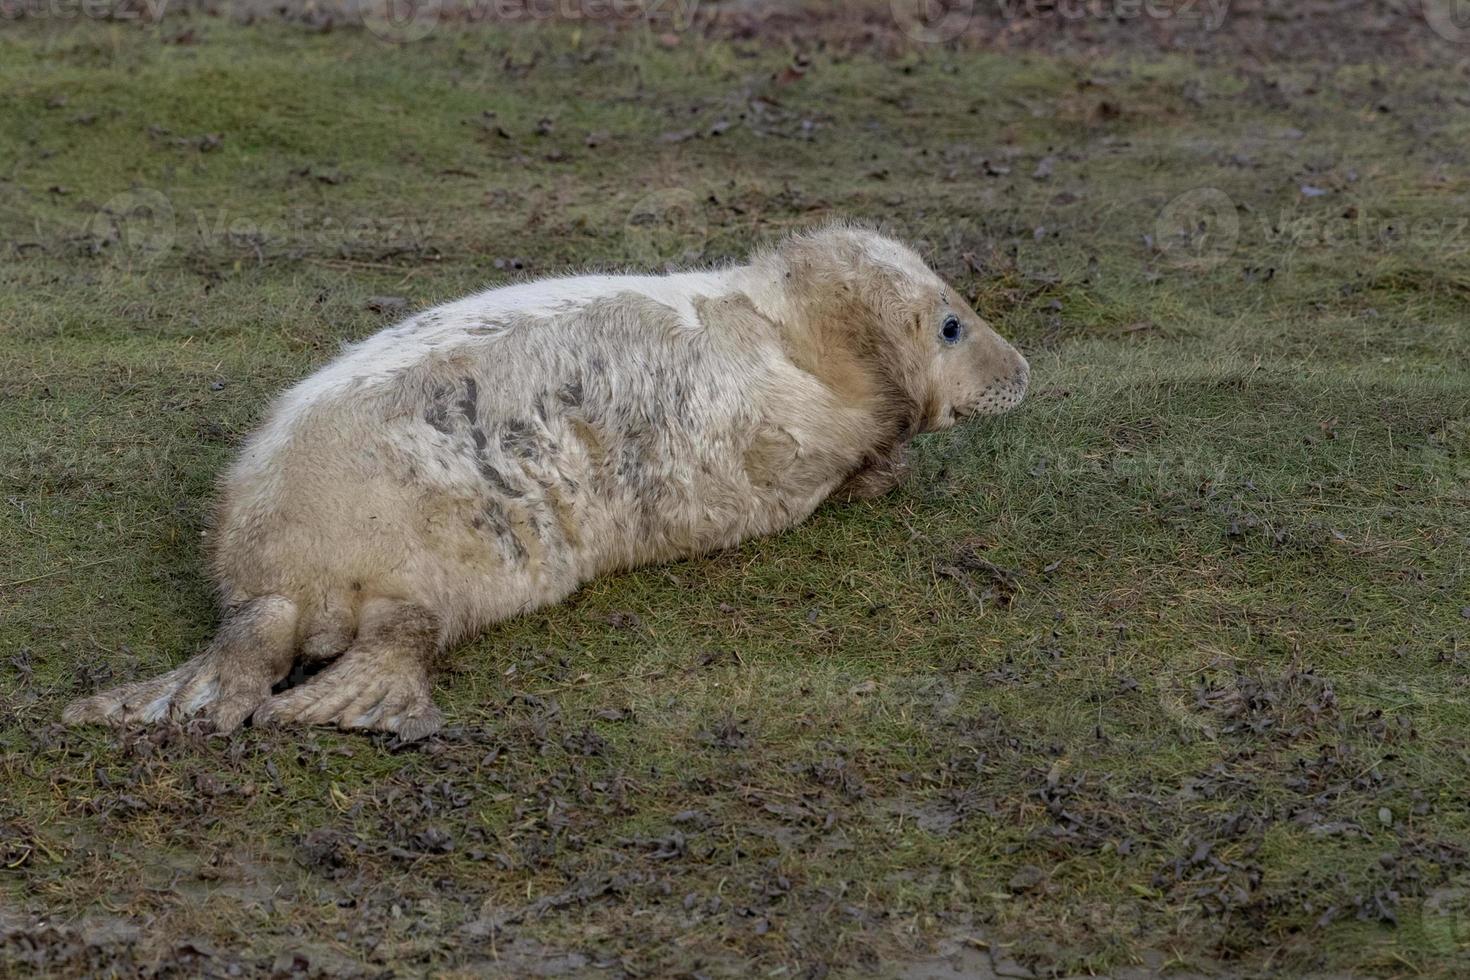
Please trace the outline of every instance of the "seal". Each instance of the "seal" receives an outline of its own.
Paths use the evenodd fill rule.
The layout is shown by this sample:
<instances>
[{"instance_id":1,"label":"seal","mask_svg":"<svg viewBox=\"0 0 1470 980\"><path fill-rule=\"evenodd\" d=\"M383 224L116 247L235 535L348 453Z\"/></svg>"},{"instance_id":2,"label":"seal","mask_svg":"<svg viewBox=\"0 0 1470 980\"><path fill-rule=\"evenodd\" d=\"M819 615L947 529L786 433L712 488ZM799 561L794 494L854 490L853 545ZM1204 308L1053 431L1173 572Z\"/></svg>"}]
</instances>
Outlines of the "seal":
<instances>
[{"instance_id":1,"label":"seal","mask_svg":"<svg viewBox=\"0 0 1470 980\"><path fill-rule=\"evenodd\" d=\"M595 576L720 549L800 523L829 497L870 499L905 478L905 448L915 435L951 427L960 417L1006 411L1024 398L1029 365L908 247L870 230L841 225L789 237L736 266L664 276L578 276L498 288L418 314L355 345L279 398L224 478L209 548L223 610L221 628L204 651L167 674L79 699L63 711L64 722L150 722L200 715L224 733L245 722L317 724L391 731L407 741L423 737L443 724L430 692L432 664L445 649L503 619L559 601ZM306 681L272 695L298 661L318 669Z\"/></svg>"}]
</instances>

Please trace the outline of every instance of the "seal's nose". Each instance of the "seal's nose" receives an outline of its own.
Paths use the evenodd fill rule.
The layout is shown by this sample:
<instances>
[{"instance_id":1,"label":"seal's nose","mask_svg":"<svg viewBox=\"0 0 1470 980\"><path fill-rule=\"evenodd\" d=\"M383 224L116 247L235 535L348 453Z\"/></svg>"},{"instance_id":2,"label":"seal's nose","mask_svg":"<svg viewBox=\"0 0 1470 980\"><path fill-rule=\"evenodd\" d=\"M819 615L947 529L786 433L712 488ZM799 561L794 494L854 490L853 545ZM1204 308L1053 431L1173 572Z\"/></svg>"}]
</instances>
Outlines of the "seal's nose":
<instances>
[{"instance_id":1,"label":"seal's nose","mask_svg":"<svg viewBox=\"0 0 1470 980\"><path fill-rule=\"evenodd\" d=\"M1012 392L1016 393L1017 399L1024 394L1029 383L1030 369L1027 359L1011 343L997 337L1001 348L995 375L999 385Z\"/></svg>"},{"instance_id":2,"label":"seal's nose","mask_svg":"<svg viewBox=\"0 0 1470 980\"><path fill-rule=\"evenodd\" d=\"M1030 375L1030 368L1027 359L1017 351L1015 355L1017 366L1011 377L1011 383L1023 397L1028 387Z\"/></svg>"}]
</instances>

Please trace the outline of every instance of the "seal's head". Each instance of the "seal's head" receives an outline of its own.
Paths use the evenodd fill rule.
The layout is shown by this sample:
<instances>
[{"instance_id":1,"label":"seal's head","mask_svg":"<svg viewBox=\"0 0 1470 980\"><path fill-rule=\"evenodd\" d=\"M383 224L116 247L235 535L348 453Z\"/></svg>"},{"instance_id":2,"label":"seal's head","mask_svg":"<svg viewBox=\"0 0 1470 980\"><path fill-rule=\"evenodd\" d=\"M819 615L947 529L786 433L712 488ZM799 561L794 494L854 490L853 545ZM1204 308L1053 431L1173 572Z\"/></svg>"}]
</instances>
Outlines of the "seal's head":
<instances>
[{"instance_id":1,"label":"seal's head","mask_svg":"<svg viewBox=\"0 0 1470 980\"><path fill-rule=\"evenodd\" d=\"M932 431L947 428L965 416L1004 413L1022 402L1029 382L1029 363L909 248L898 242L867 229L835 226L792 240L787 249L795 268L809 276L809 288L802 290L809 319L820 337L827 376L857 375L876 380L879 396L899 400L910 431ZM834 370L849 359L861 370Z\"/></svg>"},{"instance_id":2,"label":"seal's head","mask_svg":"<svg viewBox=\"0 0 1470 980\"><path fill-rule=\"evenodd\" d=\"M911 285L903 313L908 323L884 323L890 329L908 329L920 354L920 366L911 387L923 406L923 430L946 429L962 417L1003 413L1017 406L1025 396L1029 380L1029 363L960 297L957 292L920 262L920 269L904 273Z\"/></svg>"}]
</instances>

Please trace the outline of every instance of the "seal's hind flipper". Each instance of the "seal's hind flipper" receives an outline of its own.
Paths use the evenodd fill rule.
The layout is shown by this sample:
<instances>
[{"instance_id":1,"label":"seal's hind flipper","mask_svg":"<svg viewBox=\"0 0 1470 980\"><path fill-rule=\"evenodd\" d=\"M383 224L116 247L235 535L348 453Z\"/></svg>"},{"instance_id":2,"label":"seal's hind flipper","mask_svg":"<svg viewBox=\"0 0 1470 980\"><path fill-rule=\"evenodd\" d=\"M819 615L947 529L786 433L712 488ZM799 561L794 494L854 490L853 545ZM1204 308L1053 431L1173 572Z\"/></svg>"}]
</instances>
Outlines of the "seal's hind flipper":
<instances>
[{"instance_id":1,"label":"seal's hind flipper","mask_svg":"<svg viewBox=\"0 0 1470 980\"><path fill-rule=\"evenodd\" d=\"M390 731L409 742L426 736L441 728L443 719L430 694L429 665L439 646L440 631L436 618L424 608L406 602L382 599L365 604L355 642L339 659L301 685L269 699L254 715L255 724L331 724L341 728Z\"/></svg>"},{"instance_id":2,"label":"seal's hind flipper","mask_svg":"<svg viewBox=\"0 0 1470 980\"><path fill-rule=\"evenodd\" d=\"M273 685L286 676L294 659L297 605L280 595L253 598L235 607L206 651L158 678L126 684L73 702L64 709L61 720L66 724L105 723L138 724L203 715L220 734L234 730L268 698Z\"/></svg>"}]
</instances>

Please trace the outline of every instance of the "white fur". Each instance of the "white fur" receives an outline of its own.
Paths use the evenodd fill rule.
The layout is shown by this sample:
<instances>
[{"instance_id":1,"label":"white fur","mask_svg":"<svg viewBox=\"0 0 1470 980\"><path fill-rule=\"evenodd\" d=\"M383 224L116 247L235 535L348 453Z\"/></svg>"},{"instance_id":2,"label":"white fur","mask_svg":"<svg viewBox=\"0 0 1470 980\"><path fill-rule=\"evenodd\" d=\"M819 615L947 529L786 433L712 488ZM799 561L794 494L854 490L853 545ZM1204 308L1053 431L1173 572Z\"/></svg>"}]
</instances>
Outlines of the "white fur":
<instances>
[{"instance_id":1,"label":"white fur","mask_svg":"<svg viewBox=\"0 0 1470 980\"><path fill-rule=\"evenodd\" d=\"M1005 410L1021 399L1026 386L1026 362L965 307L911 249L874 233L841 227L794 238L740 266L666 276L575 275L492 289L415 315L360 342L280 397L225 478L214 544L216 576L231 613L210 651L166 676L87 699L67 709L68 721L120 717L146 720L204 711L229 728L254 711L297 656L338 660L311 684L273 700L267 716L423 733L439 723L428 694L425 645L444 645L517 613L561 599L594 575L726 547L800 522L841 486L856 497L884 492L902 478L904 444L917 432L947 427L959 414ZM939 324L959 316L966 326L963 344L940 343Z\"/></svg>"}]
</instances>

